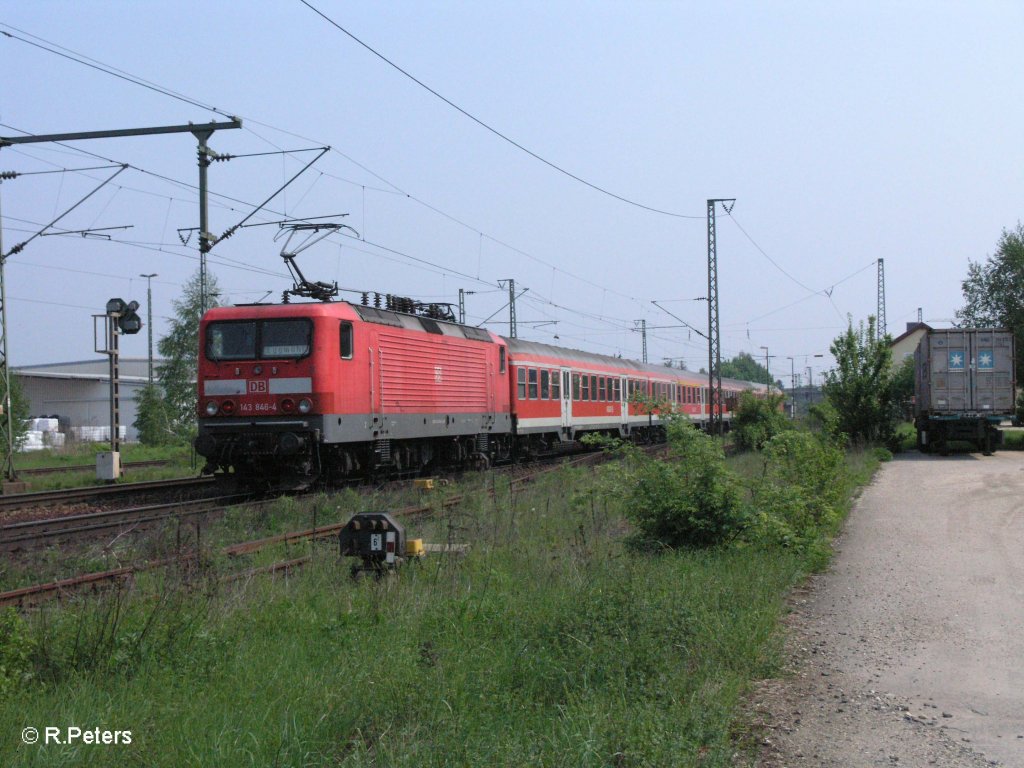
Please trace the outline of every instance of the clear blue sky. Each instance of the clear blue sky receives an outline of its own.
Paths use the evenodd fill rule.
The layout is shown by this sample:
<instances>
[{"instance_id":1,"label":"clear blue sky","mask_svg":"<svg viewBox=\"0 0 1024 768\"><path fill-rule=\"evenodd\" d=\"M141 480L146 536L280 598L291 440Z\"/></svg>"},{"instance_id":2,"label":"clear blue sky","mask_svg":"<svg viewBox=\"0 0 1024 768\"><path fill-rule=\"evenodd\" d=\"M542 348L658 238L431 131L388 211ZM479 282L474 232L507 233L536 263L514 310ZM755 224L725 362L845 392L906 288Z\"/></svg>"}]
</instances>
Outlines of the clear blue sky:
<instances>
[{"instance_id":1,"label":"clear blue sky","mask_svg":"<svg viewBox=\"0 0 1024 768\"><path fill-rule=\"evenodd\" d=\"M272 3L5 2L0 30L49 46L55 44L244 119L245 129L215 134L210 144L221 153L239 154L330 145L334 149L252 221L344 213L365 240L328 239L299 257L306 276L352 287L455 303L459 287L478 292L466 299L470 322L481 322L505 303L495 281L510 277L529 291L519 302L520 337L639 358L635 319L656 326L679 324L649 302L657 300L694 327L706 329L706 304L686 300L707 294L705 199L735 196L734 220L718 215L722 348L726 357L768 346L775 376L788 380L790 365L828 367L828 344L846 325L876 312L876 258L885 258L888 329L896 336L922 307L925 320L947 325L961 301L960 284L970 259L983 259L1021 215L1022 5L1014 2L949 3L565 2L312 3L341 25L467 111L551 162L624 198L696 218L658 215L608 197L562 175L488 132L415 84L295 0ZM182 282L198 267L194 240L182 247L175 230L198 224L194 139L185 135L80 142L74 146L183 182L178 184L129 169L59 224L68 229L133 225L106 242L73 237L39 237L7 262L9 352L14 365L93 357L92 319L112 295L145 301L144 273L154 272L155 330L161 335ZM0 135L78 131L220 120L224 117L1 35ZM227 301L252 301L290 286L271 227L253 227L216 246L209 262ZM312 157L308 153L236 160L211 166L211 229L219 234L237 222ZM88 192L106 171L21 177L0 186L5 251ZM96 165L95 159L61 147L39 145L0 150L0 170L24 172ZM706 342L686 329L663 328L649 334L650 360L684 357L690 369L707 365ZM123 354L145 355L145 334L123 341Z\"/></svg>"}]
</instances>

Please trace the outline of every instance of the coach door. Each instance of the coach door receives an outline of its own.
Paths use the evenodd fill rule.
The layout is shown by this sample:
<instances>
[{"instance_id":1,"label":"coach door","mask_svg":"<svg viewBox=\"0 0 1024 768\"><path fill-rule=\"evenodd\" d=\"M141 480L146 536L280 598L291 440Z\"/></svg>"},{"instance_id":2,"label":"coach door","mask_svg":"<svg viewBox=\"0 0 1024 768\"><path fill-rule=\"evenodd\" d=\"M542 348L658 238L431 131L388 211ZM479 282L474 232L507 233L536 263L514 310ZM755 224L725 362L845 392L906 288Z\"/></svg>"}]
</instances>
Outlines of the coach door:
<instances>
[{"instance_id":1,"label":"coach door","mask_svg":"<svg viewBox=\"0 0 1024 768\"><path fill-rule=\"evenodd\" d=\"M570 369L566 368L562 368L560 374L562 378L561 395L561 424L562 428L570 428L572 419L572 395Z\"/></svg>"},{"instance_id":2,"label":"coach door","mask_svg":"<svg viewBox=\"0 0 1024 768\"><path fill-rule=\"evenodd\" d=\"M620 377L620 423L624 425L628 424L629 417L628 410L628 378L624 377Z\"/></svg>"}]
</instances>

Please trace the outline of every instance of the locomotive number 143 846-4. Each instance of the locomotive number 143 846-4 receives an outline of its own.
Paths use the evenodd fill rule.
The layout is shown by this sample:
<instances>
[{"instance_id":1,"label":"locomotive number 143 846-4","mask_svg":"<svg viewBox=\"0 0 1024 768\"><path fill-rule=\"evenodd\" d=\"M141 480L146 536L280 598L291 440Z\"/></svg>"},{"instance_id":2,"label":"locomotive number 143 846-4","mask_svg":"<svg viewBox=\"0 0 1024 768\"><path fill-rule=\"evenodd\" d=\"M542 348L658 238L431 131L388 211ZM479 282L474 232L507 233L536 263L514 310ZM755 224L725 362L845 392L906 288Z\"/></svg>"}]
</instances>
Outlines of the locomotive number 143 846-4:
<instances>
[{"instance_id":1,"label":"locomotive number 143 846-4","mask_svg":"<svg viewBox=\"0 0 1024 768\"><path fill-rule=\"evenodd\" d=\"M263 403L253 403L241 403L238 409L240 413L273 413L277 412L277 404L273 402Z\"/></svg>"}]
</instances>

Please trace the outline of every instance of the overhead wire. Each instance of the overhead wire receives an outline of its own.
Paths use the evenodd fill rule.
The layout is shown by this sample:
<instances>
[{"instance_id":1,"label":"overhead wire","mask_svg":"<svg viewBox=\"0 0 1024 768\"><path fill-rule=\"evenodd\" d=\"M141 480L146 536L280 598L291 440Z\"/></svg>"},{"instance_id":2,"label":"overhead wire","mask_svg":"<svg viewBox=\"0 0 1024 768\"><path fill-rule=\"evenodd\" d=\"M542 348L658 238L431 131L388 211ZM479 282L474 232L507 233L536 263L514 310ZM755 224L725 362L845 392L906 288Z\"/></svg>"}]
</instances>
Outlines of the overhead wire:
<instances>
[{"instance_id":1,"label":"overhead wire","mask_svg":"<svg viewBox=\"0 0 1024 768\"><path fill-rule=\"evenodd\" d=\"M331 147L331 151L390 187L386 189L366 185L323 170L322 175L366 190L402 196L478 234L481 242L485 237L496 244L586 284L643 305L640 299L613 289L606 288L590 280L563 269L486 233L407 192L340 150ZM5 36L177 100L226 117L235 117L231 113L147 80L7 24L2 24L38 42L0 30ZM516 143L437 93L370 47L304 0L300 0L312 10L371 52L474 121L542 162L582 183L623 202L658 213L689 219L703 219L703 216L687 216L646 206L608 191L574 175ZM453 274L490 287L494 284L460 271L422 259L378 243L366 242L371 246L410 260L435 267L443 274ZM766 259L798 285L814 294L819 294L795 278L770 257L734 217L730 215L737 227ZM131 164L132 169L192 192L198 190L196 186ZM247 117L246 122L309 141L314 139ZM550 306L585 317L608 322L599 316L573 309L548 300ZM211 192L212 196L247 206L253 204L221 193ZM279 150L276 144L247 126L246 131ZM100 155L75 147L66 147L72 151L114 162ZM149 194L155 193L124 187L133 191ZM831 297L832 307L842 316ZM221 205L230 210L237 210L230 206ZM277 276L281 273L268 273Z\"/></svg>"},{"instance_id":2,"label":"overhead wire","mask_svg":"<svg viewBox=\"0 0 1024 768\"><path fill-rule=\"evenodd\" d=\"M97 60L7 24L2 24L40 42L33 42L24 38L4 32L9 37L121 79L226 117L235 117L230 113ZM392 188L395 192L369 187L372 191L402 195L408 199L478 234L481 239L485 237L499 245L584 283L642 304L641 300L618 291L601 286L588 279L562 269L531 254L508 244L478 229L409 193L344 153L333 149L342 157ZM133 165L133 169L193 190L198 187ZM252 122L283 133L310 141L315 141L300 135L247 117L246 122ZM227 195L211 192L209 193L242 205L252 205ZM277 145L253 131L251 133L277 149ZM73 147L69 149L97 157L103 156ZM325 172L329 176L350 184L357 183ZM22 130L7 125L14 130ZM361 185L365 191L368 187Z\"/></svg>"},{"instance_id":3,"label":"overhead wire","mask_svg":"<svg viewBox=\"0 0 1024 768\"><path fill-rule=\"evenodd\" d=\"M610 191L575 174L534 152L456 104L369 45L306 0L298 0L304 5L327 22L378 58L457 111L494 135L556 171L596 191L632 206L655 213L676 218L704 220L704 216L686 215L646 205Z\"/></svg>"}]
</instances>

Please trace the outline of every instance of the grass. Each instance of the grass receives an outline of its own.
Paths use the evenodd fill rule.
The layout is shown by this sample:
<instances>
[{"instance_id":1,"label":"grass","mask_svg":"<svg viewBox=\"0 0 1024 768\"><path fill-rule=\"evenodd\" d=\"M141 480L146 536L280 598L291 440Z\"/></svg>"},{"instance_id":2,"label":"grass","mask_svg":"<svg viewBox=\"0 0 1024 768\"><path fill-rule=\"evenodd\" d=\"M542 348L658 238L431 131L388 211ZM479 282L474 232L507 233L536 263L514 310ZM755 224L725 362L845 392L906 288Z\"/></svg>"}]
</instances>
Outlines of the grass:
<instances>
[{"instance_id":1,"label":"grass","mask_svg":"<svg viewBox=\"0 0 1024 768\"><path fill-rule=\"evenodd\" d=\"M30 491L41 491L100 484L95 472L96 454L109 450L109 443L79 443L61 448L19 453L15 455L14 463L17 470L50 467L67 467L68 471L36 475L20 474L19 479L28 483ZM127 462L165 460L170 462L167 466L148 468L130 468L125 471L122 482L135 482L198 475L202 465L201 461L194 463L191 449L187 446L146 446L136 443L122 443L121 448L122 467Z\"/></svg>"},{"instance_id":2,"label":"grass","mask_svg":"<svg viewBox=\"0 0 1024 768\"><path fill-rule=\"evenodd\" d=\"M254 579L228 586L215 576L233 566L212 556L204 573L153 572L140 577L133 590L53 606L0 626L0 721L8 725L0 741L0 763L5 765L444 766L733 766L751 746L738 713L750 681L776 673L779 657L777 630L786 595L812 564L808 555L758 545L638 556L622 545L629 528L614 505L600 498L590 470L566 469L546 476L525 490L512 492L505 477L477 476L440 493L467 493L471 501L410 530L429 541L471 543L467 556L431 556L394 576L353 582L330 541L261 553L249 565L307 552L312 565L291 577ZM22 746L18 735L27 724L132 730L129 746ZM309 519L311 511L293 501L260 512L232 515L203 535L213 544L240 534L269 533ZM348 494L319 500L318 520L359 508L385 508L402 502L401 494L366 501ZM852 458L852 474L865 482L876 464L869 453ZM742 472L758 472L758 462L737 457Z\"/></svg>"}]
</instances>

